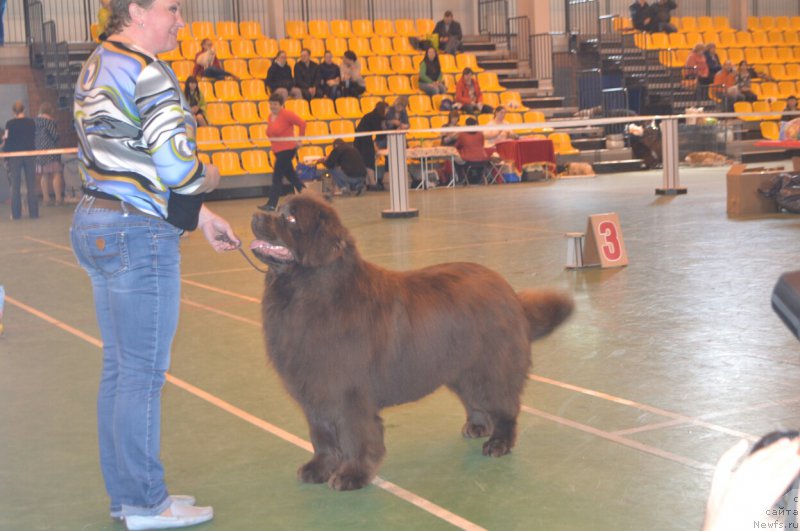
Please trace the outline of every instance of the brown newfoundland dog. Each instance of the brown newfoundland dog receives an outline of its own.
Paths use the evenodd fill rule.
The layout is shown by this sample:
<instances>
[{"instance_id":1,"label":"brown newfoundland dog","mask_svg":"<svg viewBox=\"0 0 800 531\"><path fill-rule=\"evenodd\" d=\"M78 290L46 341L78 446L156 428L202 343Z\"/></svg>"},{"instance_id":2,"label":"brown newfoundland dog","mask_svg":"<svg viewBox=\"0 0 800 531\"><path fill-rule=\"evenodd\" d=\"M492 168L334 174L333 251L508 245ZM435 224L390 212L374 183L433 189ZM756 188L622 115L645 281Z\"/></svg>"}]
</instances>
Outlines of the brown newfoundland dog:
<instances>
[{"instance_id":1,"label":"brown newfoundland dog","mask_svg":"<svg viewBox=\"0 0 800 531\"><path fill-rule=\"evenodd\" d=\"M352 237L330 205L310 194L293 196L274 213L255 213L251 227L257 239L250 246L256 256L269 265L263 302L263 321L268 354L288 391L301 406L308 421L315 456L297 471L302 482L327 483L336 490L358 489L371 482L385 453L381 408L417 400L445 385L459 397L466 410L465 437L490 437L483 445L483 455L503 456L514 446L521 394L530 364L530 342L549 333L569 316L574 305L568 295L546 291L515 292L499 274L475 263L448 263L408 272L391 271L362 260Z\"/></svg>"}]
</instances>

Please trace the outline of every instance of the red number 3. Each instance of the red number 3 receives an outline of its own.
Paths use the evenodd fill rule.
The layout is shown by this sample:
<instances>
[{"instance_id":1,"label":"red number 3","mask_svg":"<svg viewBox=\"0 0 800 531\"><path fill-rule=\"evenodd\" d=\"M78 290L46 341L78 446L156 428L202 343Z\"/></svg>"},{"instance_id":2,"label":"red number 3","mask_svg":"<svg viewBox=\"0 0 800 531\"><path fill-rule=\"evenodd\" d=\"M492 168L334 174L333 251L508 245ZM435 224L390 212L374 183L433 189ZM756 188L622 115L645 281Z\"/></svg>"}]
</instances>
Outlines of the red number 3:
<instances>
[{"instance_id":1,"label":"red number 3","mask_svg":"<svg viewBox=\"0 0 800 531\"><path fill-rule=\"evenodd\" d=\"M601 247L604 254L609 261L615 261L620 259L622 253L616 226L612 221L602 221L598 226L598 232L603 239L603 243Z\"/></svg>"}]
</instances>

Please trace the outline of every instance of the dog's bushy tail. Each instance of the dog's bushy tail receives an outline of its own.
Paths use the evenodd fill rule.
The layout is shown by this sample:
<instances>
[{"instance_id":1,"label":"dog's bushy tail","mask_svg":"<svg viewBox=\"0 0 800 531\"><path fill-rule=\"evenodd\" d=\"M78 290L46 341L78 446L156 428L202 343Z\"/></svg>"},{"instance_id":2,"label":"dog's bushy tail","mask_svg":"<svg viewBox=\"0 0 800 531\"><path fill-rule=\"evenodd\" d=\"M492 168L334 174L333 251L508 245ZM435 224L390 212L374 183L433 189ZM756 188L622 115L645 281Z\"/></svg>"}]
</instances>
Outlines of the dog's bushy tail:
<instances>
[{"instance_id":1,"label":"dog's bushy tail","mask_svg":"<svg viewBox=\"0 0 800 531\"><path fill-rule=\"evenodd\" d=\"M529 339L533 341L546 336L569 317L573 311L574 305L572 297L566 293L549 290L527 290L516 293L522 305L529 324Z\"/></svg>"}]
</instances>

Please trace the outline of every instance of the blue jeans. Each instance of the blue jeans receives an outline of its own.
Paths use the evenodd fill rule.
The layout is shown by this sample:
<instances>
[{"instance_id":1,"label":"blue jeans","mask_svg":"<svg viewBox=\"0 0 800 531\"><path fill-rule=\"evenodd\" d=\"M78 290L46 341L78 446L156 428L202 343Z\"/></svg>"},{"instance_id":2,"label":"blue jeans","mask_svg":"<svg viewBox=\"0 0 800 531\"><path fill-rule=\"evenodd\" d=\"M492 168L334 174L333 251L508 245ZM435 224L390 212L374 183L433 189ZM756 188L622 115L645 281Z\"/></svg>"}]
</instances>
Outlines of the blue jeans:
<instances>
[{"instance_id":1,"label":"blue jeans","mask_svg":"<svg viewBox=\"0 0 800 531\"><path fill-rule=\"evenodd\" d=\"M28 209L30 218L37 218L39 214L38 211L38 196L35 167L35 156L27 157L12 157L8 158L9 173L11 184L11 195L12 219L19 219L22 213L21 196L22 173L25 172L25 179Z\"/></svg>"},{"instance_id":2,"label":"blue jeans","mask_svg":"<svg viewBox=\"0 0 800 531\"><path fill-rule=\"evenodd\" d=\"M6 8L7 0L0 0L0 45L4 45L5 40L4 35L4 19Z\"/></svg>"},{"instance_id":3,"label":"blue jeans","mask_svg":"<svg viewBox=\"0 0 800 531\"><path fill-rule=\"evenodd\" d=\"M439 94L446 94L446 87L433 84L434 83L419 83L419 88L424 91L427 95L431 96Z\"/></svg>"},{"instance_id":4,"label":"blue jeans","mask_svg":"<svg viewBox=\"0 0 800 531\"><path fill-rule=\"evenodd\" d=\"M360 186L364 186L366 182L366 177L351 177L344 173L343 169L337 167L330 170L333 179L335 183L340 189L357 190Z\"/></svg>"},{"instance_id":5,"label":"blue jeans","mask_svg":"<svg viewBox=\"0 0 800 531\"><path fill-rule=\"evenodd\" d=\"M163 220L132 211L93 208L91 198L84 198L76 209L71 230L72 246L80 264L88 273L92 283L96 313L103 342L103 365L97 404L100 463L107 491L111 500L110 511L128 515L152 515L161 513L170 505L160 453L161 392L170 360L171 344L177 328L180 299L180 230Z\"/></svg>"}]
</instances>

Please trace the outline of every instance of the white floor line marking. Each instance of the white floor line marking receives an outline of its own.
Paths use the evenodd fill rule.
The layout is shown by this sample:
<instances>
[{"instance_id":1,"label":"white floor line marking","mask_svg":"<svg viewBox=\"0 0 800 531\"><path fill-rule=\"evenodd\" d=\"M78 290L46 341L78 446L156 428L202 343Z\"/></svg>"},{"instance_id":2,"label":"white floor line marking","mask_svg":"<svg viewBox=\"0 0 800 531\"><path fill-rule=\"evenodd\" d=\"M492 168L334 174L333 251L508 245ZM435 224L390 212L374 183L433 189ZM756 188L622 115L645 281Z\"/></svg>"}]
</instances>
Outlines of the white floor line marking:
<instances>
[{"instance_id":1,"label":"white floor line marking","mask_svg":"<svg viewBox=\"0 0 800 531\"><path fill-rule=\"evenodd\" d=\"M183 297L180 299L185 304L213 313L249 324L260 327L262 322L244 317L202 304Z\"/></svg>"},{"instance_id":2,"label":"white floor line marking","mask_svg":"<svg viewBox=\"0 0 800 531\"><path fill-rule=\"evenodd\" d=\"M258 428L302 449L308 452L314 452L311 444L303 439L247 412L167 372L166 379L172 384ZM470 531L485 531L485 529L451 512L444 508L409 491L389 481L376 477L372 484L401 499L458 528ZM7 296L5 301L97 347L102 348L101 341L15 299Z\"/></svg>"},{"instance_id":3,"label":"white floor line marking","mask_svg":"<svg viewBox=\"0 0 800 531\"><path fill-rule=\"evenodd\" d=\"M198 282L182 278L181 281L186 284L229 296L254 303L261 304L261 299L244 295Z\"/></svg>"},{"instance_id":4,"label":"white floor line marking","mask_svg":"<svg viewBox=\"0 0 800 531\"><path fill-rule=\"evenodd\" d=\"M675 419L657 423L648 424L636 427L614 431L613 434L621 436L630 435L664 428L668 428L687 424L687 422L681 419Z\"/></svg>"},{"instance_id":5,"label":"white floor line marking","mask_svg":"<svg viewBox=\"0 0 800 531\"><path fill-rule=\"evenodd\" d=\"M71 247L58 244L29 236L24 236L25 239L31 241L50 247L65 251L71 252L73 251Z\"/></svg>"},{"instance_id":6,"label":"white floor line marking","mask_svg":"<svg viewBox=\"0 0 800 531\"><path fill-rule=\"evenodd\" d=\"M627 406L652 413L672 419L703 427L739 438L743 438L754 441L760 438L745 432L728 428L704 421L697 418L684 415L665 410L609 394L533 374L529 374L528 378L535 381L548 384Z\"/></svg>"},{"instance_id":7,"label":"white floor line marking","mask_svg":"<svg viewBox=\"0 0 800 531\"><path fill-rule=\"evenodd\" d=\"M705 472L712 471L715 467L710 464L704 463L663 450L623 437L574 421L553 415L540 410L523 405L522 411L568 427L582 431L607 440L653 455L682 464L695 469Z\"/></svg>"}]
</instances>

